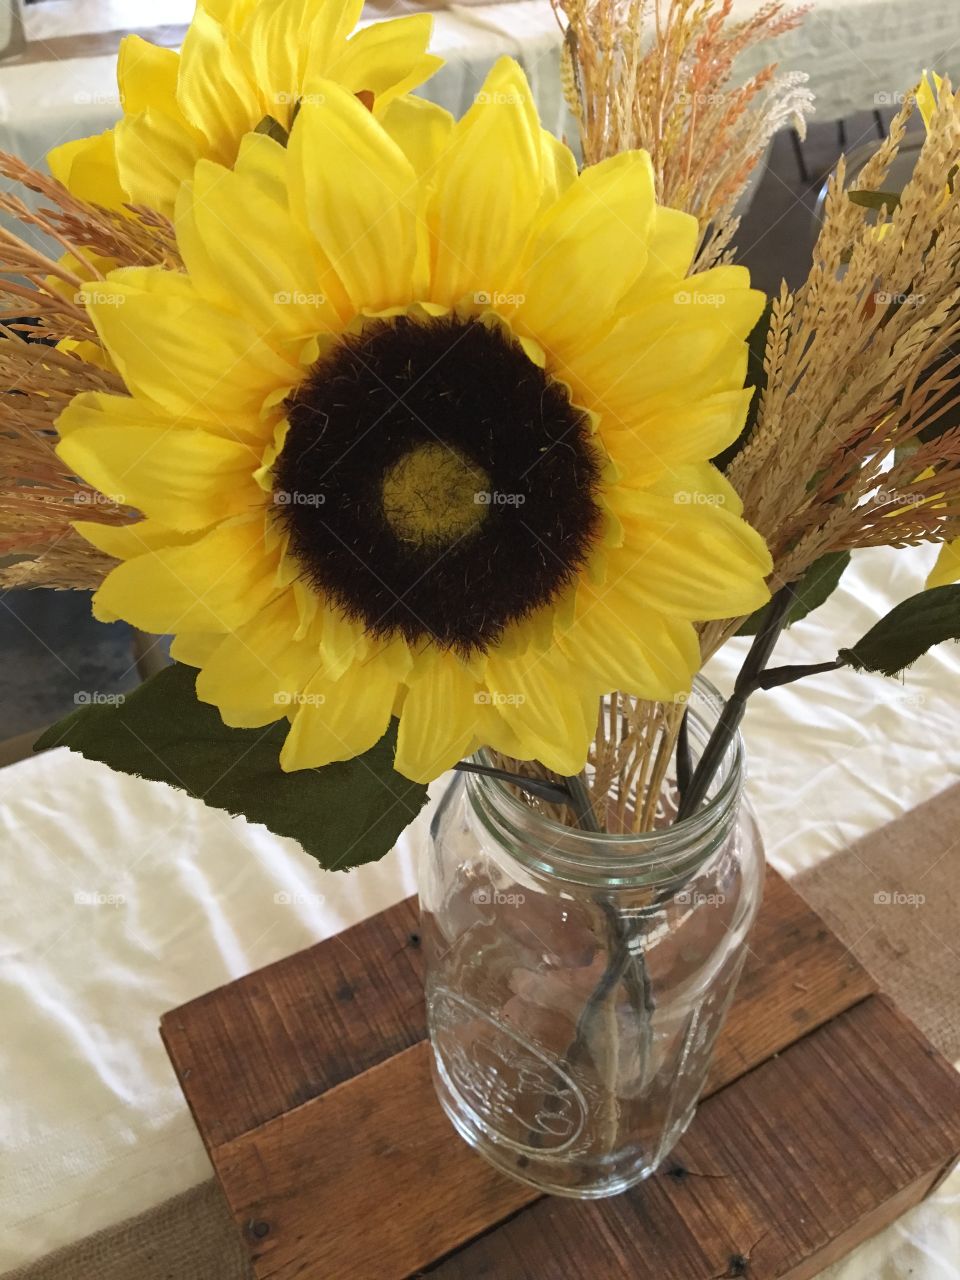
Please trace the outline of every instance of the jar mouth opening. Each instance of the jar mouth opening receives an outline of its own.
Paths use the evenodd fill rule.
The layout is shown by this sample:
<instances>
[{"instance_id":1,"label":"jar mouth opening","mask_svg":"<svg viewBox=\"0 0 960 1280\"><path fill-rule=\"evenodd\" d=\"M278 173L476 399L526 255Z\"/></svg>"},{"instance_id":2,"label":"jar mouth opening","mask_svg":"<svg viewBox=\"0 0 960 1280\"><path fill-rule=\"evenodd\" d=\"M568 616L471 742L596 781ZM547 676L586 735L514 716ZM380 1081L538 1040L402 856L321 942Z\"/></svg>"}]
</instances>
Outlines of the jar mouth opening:
<instances>
[{"instance_id":1,"label":"jar mouth opening","mask_svg":"<svg viewBox=\"0 0 960 1280\"><path fill-rule=\"evenodd\" d=\"M708 856L715 842L710 837L726 830L740 800L744 779L744 747L738 730L723 758L716 779L703 805L693 814L679 822L642 832L592 832L568 825L525 802L514 793L509 783L489 776L466 775L466 784L475 808L482 809L484 820L506 828L525 843L536 842L545 857L532 853L533 861L556 863L556 869L579 869L594 875L612 872L619 878L643 873L698 854ZM725 703L712 683L698 674L688 703L689 737L695 764ZM474 762L488 767L496 763L494 753L484 746L473 755Z\"/></svg>"}]
</instances>

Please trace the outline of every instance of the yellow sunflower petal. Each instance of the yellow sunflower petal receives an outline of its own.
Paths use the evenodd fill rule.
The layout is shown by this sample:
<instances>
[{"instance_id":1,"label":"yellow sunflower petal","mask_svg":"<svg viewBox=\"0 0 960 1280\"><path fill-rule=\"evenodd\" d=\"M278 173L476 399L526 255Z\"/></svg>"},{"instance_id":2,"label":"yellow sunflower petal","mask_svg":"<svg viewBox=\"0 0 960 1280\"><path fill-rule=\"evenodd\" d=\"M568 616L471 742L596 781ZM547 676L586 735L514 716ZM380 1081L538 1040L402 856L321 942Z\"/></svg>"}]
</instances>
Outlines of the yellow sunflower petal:
<instances>
[{"instance_id":1,"label":"yellow sunflower petal","mask_svg":"<svg viewBox=\"0 0 960 1280\"><path fill-rule=\"evenodd\" d=\"M433 277L430 298L448 305L464 296L504 290L511 278L540 204L542 188L541 132L529 83L516 62L502 57L489 73L472 106L454 129L452 143L438 163L428 216L433 244Z\"/></svg>"},{"instance_id":2,"label":"yellow sunflower petal","mask_svg":"<svg viewBox=\"0 0 960 1280\"><path fill-rule=\"evenodd\" d=\"M261 727L282 718L296 705L296 698L318 668L319 658L315 637L310 634L298 641L294 637L299 623L293 591L286 591L227 637L221 637L218 646L204 661L196 686L198 699L217 706L225 723L232 727Z\"/></svg>"},{"instance_id":3,"label":"yellow sunflower petal","mask_svg":"<svg viewBox=\"0 0 960 1280\"><path fill-rule=\"evenodd\" d=\"M578 178L579 174L576 158L568 146L545 129L541 129L540 137L543 184L541 203L541 210L551 207Z\"/></svg>"},{"instance_id":4,"label":"yellow sunflower petal","mask_svg":"<svg viewBox=\"0 0 960 1280\"><path fill-rule=\"evenodd\" d=\"M358 18L361 4L356 0L340 5L325 3L321 0L279 0L273 3L254 3L246 21L231 17L219 19L225 29L239 33L243 44L250 56L253 81L258 87L262 111L288 128L296 101L302 96L305 67L314 61L321 67L328 63L336 42L343 40Z\"/></svg>"},{"instance_id":5,"label":"yellow sunflower petal","mask_svg":"<svg viewBox=\"0 0 960 1280\"><path fill-rule=\"evenodd\" d=\"M763 295L751 290L744 290L728 295L722 319L709 307L694 309L672 299L656 303L620 320L606 337L569 358L563 373L583 396L586 406L610 413L613 425L625 426L643 412L646 401L680 387L690 400L718 391L742 387L746 358L745 340L763 308Z\"/></svg>"},{"instance_id":6,"label":"yellow sunflower petal","mask_svg":"<svg viewBox=\"0 0 960 1280\"><path fill-rule=\"evenodd\" d=\"M198 532L183 533L175 531L156 520L143 520L132 523L119 525L98 523L90 521L74 521L72 527L86 541L106 554L121 560L128 560L162 548L185 545L195 541L201 536Z\"/></svg>"},{"instance_id":7,"label":"yellow sunflower petal","mask_svg":"<svg viewBox=\"0 0 960 1280\"><path fill-rule=\"evenodd\" d=\"M299 695L295 713L280 758L281 768L287 771L317 767L339 760L348 760L374 746L387 730L399 684L395 671L387 664L371 663L355 664L338 680L332 681L324 674L318 674L307 683Z\"/></svg>"},{"instance_id":8,"label":"yellow sunflower petal","mask_svg":"<svg viewBox=\"0 0 960 1280\"><path fill-rule=\"evenodd\" d=\"M91 425L125 425L158 427L171 426L170 415L158 407L130 396L101 392L83 392L75 396L57 418L55 425L62 440L75 431ZM202 428L202 423L184 420L182 425Z\"/></svg>"},{"instance_id":9,"label":"yellow sunflower petal","mask_svg":"<svg viewBox=\"0 0 960 1280\"><path fill-rule=\"evenodd\" d=\"M939 101L939 96L942 85L942 79L936 72L925 71L916 92L916 101L924 124L928 132Z\"/></svg>"},{"instance_id":10,"label":"yellow sunflower petal","mask_svg":"<svg viewBox=\"0 0 960 1280\"><path fill-rule=\"evenodd\" d=\"M684 401L670 394L646 401L635 421L620 425L603 423L601 427L605 446L619 469L623 483L644 485L670 467L716 455L735 441L742 430L750 403L755 392L752 387L718 392L693 401Z\"/></svg>"},{"instance_id":11,"label":"yellow sunflower petal","mask_svg":"<svg viewBox=\"0 0 960 1280\"><path fill-rule=\"evenodd\" d=\"M689 491L679 490L672 499L659 494L635 492L629 496L630 514L621 494L617 512L625 529L624 547L608 552L608 580L637 602L669 615L698 621L746 615L761 607L770 596L764 580L773 567L765 542L752 527L717 504L691 502Z\"/></svg>"},{"instance_id":12,"label":"yellow sunflower petal","mask_svg":"<svg viewBox=\"0 0 960 1280\"><path fill-rule=\"evenodd\" d=\"M520 285L525 299L516 314L516 323L553 351L561 354L571 346L581 345L607 327L621 297L643 268L647 257L648 229L654 210L654 176L650 159L646 152L626 152L589 167L543 217L534 233L529 250L530 260Z\"/></svg>"},{"instance_id":13,"label":"yellow sunflower petal","mask_svg":"<svg viewBox=\"0 0 960 1280\"><path fill-rule=\"evenodd\" d=\"M636 309L662 302L689 309L691 316L712 318L729 329L732 335L741 336L748 334L759 318L766 303L766 297L761 291L751 289L749 271L744 266L723 265L680 279L662 283L657 289L650 288Z\"/></svg>"},{"instance_id":14,"label":"yellow sunflower petal","mask_svg":"<svg viewBox=\"0 0 960 1280\"><path fill-rule=\"evenodd\" d=\"M121 208L127 199L117 174L115 130L110 129L98 135L65 143L51 150L46 157L51 174L78 198L111 209Z\"/></svg>"},{"instance_id":15,"label":"yellow sunflower petal","mask_svg":"<svg viewBox=\"0 0 960 1280\"><path fill-rule=\"evenodd\" d=\"M296 365L278 355L247 321L206 301L186 276L156 268L130 268L114 272L107 281L85 290L86 306L99 334L130 390L171 414L219 424L228 434L260 436L259 414L265 395L279 387L296 385L301 375Z\"/></svg>"},{"instance_id":16,"label":"yellow sunflower petal","mask_svg":"<svg viewBox=\"0 0 960 1280\"><path fill-rule=\"evenodd\" d=\"M359 625L343 616L338 610L324 606L321 616L319 642L325 672L332 679L338 679L353 665L362 663L368 655L370 642Z\"/></svg>"},{"instance_id":17,"label":"yellow sunflower petal","mask_svg":"<svg viewBox=\"0 0 960 1280\"><path fill-rule=\"evenodd\" d=\"M221 633L186 633L182 632L171 640L169 652L173 660L194 667L201 667L223 640Z\"/></svg>"},{"instance_id":18,"label":"yellow sunflower petal","mask_svg":"<svg viewBox=\"0 0 960 1280\"><path fill-rule=\"evenodd\" d=\"M573 625L560 636L559 644L572 663L595 674L599 686L606 692L619 690L651 700L668 701L689 690L694 675L701 665L700 650L696 631L689 621L667 617L641 604L627 593L620 591L618 582L612 581L596 589L583 584L578 591L578 615Z\"/></svg>"},{"instance_id":19,"label":"yellow sunflower petal","mask_svg":"<svg viewBox=\"0 0 960 1280\"><path fill-rule=\"evenodd\" d=\"M262 172L284 161L284 149L264 135L248 135L235 172L207 161L199 161L191 183L184 184L178 199L176 219L178 244L188 273L201 295L220 306L241 310L262 338L284 342L341 329L341 322L337 304L344 295L327 274L313 273L317 264L309 238L285 206L273 198L273 187L263 184Z\"/></svg>"},{"instance_id":20,"label":"yellow sunflower petal","mask_svg":"<svg viewBox=\"0 0 960 1280\"><path fill-rule=\"evenodd\" d=\"M199 4L185 36L181 52L177 92L177 101L186 121L205 137L205 156L228 165L233 164L241 137L257 124L264 114L251 61L250 45L218 21Z\"/></svg>"},{"instance_id":21,"label":"yellow sunflower petal","mask_svg":"<svg viewBox=\"0 0 960 1280\"><path fill-rule=\"evenodd\" d=\"M262 0L202 0L203 7L218 21L231 30L240 31L251 14L260 4Z\"/></svg>"},{"instance_id":22,"label":"yellow sunflower petal","mask_svg":"<svg viewBox=\"0 0 960 1280\"><path fill-rule=\"evenodd\" d=\"M318 68L323 71L340 52L345 41L361 17L364 0L343 0L333 3L328 0L280 0L275 9L278 23L286 23L291 33L298 59L295 63L304 92L309 93L313 87L309 82L311 69ZM269 10L267 6L256 4L244 34L249 43L256 44L257 25L262 13L265 21L269 21Z\"/></svg>"},{"instance_id":23,"label":"yellow sunflower petal","mask_svg":"<svg viewBox=\"0 0 960 1280\"><path fill-rule=\"evenodd\" d=\"M928 577L925 584L927 589L950 584L960 580L960 539L942 545L936 564Z\"/></svg>"},{"instance_id":24,"label":"yellow sunflower petal","mask_svg":"<svg viewBox=\"0 0 960 1280\"><path fill-rule=\"evenodd\" d=\"M115 141L117 176L128 204L147 206L167 216L172 216L176 196L183 181L189 177L204 147L202 135L188 124L178 112L170 113L155 107L149 107L137 114L125 116L115 127Z\"/></svg>"},{"instance_id":25,"label":"yellow sunflower petal","mask_svg":"<svg viewBox=\"0 0 960 1280\"><path fill-rule=\"evenodd\" d=\"M126 114L135 115L151 107L169 111L175 108L175 97L180 58L178 51L151 43L133 33L121 39L118 52L117 75L121 99Z\"/></svg>"},{"instance_id":26,"label":"yellow sunflower petal","mask_svg":"<svg viewBox=\"0 0 960 1280\"><path fill-rule=\"evenodd\" d=\"M683 464L671 467L669 473L648 487L648 492L669 498L676 505L681 504L719 508L737 516L743 515L743 503L735 488L715 466L707 462ZM620 510L616 496L611 500L614 511ZM626 496L621 488L618 496Z\"/></svg>"},{"instance_id":27,"label":"yellow sunflower petal","mask_svg":"<svg viewBox=\"0 0 960 1280\"><path fill-rule=\"evenodd\" d=\"M478 717L477 686L473 678L452 653L438 653L431 657L417 677L411 680L400 718L395 766L400 773L414 781L428 782L455 764L467 754L475 741Z\"/></svg>"},{"instance_id":28,"label":"yellow sunflower petal","mask_svg":"<svg viewBox=\"0 0 960 1280\"><path fill-rule=\"evenodd\" d=\"M538 759L548 767L567 776L583 768L596 725L598 687L585 689L582 681L571 678L568 666L556 652L545 654L529 651L521 656L507 659L494 650L489 654L485 678L491 704L508 723L521 744L521 759Z\"/></svg>"},{"instance_id":29,"label":"yellow sunflower petal","mask_svg":"<svg viewBox=\"0 0 960 1280\"><path fill-rule=\"evenodd\" d=\"M433 19L432 14L415 14L369 25L351 36L325 71L326 76L335 80L353 93L372 92L374 112L378 115L395 99L421 84L443 65L442 59L426 52L432 31Z\"/></svg>"},{"instance_id":30,"label":"yellow sunflower petal","mask_svg":"<svg viewBox=\"0 0 960 1280\"><path fill-rule=\"evenodd\" d=\"M429 177L440 156L448 144L455 123L452 115L442 107L421 98L407 96L392 101L380 117L381 125L400 148L420 178Z\"/></svg>"},{"instance_id":31,"label":"yellow sunflower petal","mask_svg":"<svg viewBox=\"0 0 960 1280\"><path fill-rule=\"evenodd\" d=\"M260 505L264 495L252 478L258 455L248 446L201 430L129 425L104 425L110 422L82 395L70 405L63 416L81 420L57 446L57 455L78 475L120 505L132 506L177 531L197 530Z\"/></svg>"},{"instance_id":32,"label":"yellow sunflower petal","mask_svg":"<svg viewBox=\"0 0 960 1280\"><path fill-rule=\"evenodd\" d=\"M688 213L662 206L657 206L650 228L647 260L643 272L626 296L623 305L626 311L643 305L651 290L668 283L685 279L692 263L699 239L699 224L697 219Z\"/></svg>"},{"instance_id":33,"label":"yellow sunflower petal","mask_svg":"<svg viewBox=\"0 0 960 1280\"><path fill-rule=\"evenodd\" d=\"M221 524L188 545L166 548L126 561L110 572L93 599L94 614L103 621L121 618L145 631L161 634L183 631L228 632L243 624L274 596L276 559L264 554L264 524L262 518L251 521L231 521Z\"/></svg>"},{"instance_id":34,"label":"yellow sunflower petal","mask_svg":"<svg viewBox=\"0 0 960 1280\"><path fill-rule=\"evenodd\" d=\"M56 350L74 355L85 363L112 372L117 372L108 354L100 344L95 342L84 340L62 339L57 345Z\"/></svg>"},{"instance_id":35,"label":"yellow sunflower petal","mask_svg":"<svg viewBox=\"0 0 960 1280\"><path fill-rule=\"evenodd\" d=\"M295 217L313 233L357 308L380 310L414 300L420 287L415 279L417 179L413 169L400 147L382 130L359 100L332 82L323 82L322 102L305 101L292 131L288 149L291 180L291 204Z\"/></svg>"}]
</instances>

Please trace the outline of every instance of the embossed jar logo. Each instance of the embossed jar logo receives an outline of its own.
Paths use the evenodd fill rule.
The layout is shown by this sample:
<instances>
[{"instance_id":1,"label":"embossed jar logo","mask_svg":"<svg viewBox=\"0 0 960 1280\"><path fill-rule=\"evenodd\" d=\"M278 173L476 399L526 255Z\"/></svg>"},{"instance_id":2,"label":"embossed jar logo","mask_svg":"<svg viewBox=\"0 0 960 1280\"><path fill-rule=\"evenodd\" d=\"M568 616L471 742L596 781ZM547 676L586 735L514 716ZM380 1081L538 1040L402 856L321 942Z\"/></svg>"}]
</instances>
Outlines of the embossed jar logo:
<instances>
[{"instance_id":1,"label":"embossed jar logo","mask_svg":"<svg viewBox=\"0 0 960 1280\"><path fill-rule=\"evenodd\" d=\"M535 1046L461 996L448 991L438 991L432 1002L434 1042L448 1084L481 1128L495 1133L499 1140L520 1151L542 1154L571 1151L585 1127L586 1107L582 1093L573 1080Z\"/></svg>"}]
</instances>

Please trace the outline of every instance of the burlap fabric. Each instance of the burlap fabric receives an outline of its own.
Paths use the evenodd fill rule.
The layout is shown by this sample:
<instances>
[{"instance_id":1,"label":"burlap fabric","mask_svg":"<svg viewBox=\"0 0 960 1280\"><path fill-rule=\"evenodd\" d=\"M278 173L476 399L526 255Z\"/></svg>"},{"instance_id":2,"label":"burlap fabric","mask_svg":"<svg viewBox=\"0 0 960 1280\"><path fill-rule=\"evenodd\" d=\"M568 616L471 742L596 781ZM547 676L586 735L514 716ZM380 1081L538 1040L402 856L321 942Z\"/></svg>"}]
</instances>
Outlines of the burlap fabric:
<instances>
[{"instance_id":1,"label":"burlap fabric","mask_svg":"<svg viewBox=\"0 0 960 1280\"><path fill-rule=\"evenodd\" d=\"M211 1180L147 1212L57 1252L29 1267L8 1273L3 1280L254 1280L245 1248L217 1184Z\"/></svg>"},{"instance_id":2,"label":"burlap fabric","mask_svg":"<svg viewBox=\"0 0 960 1280\"><path fill-rule=\"evenodd\" d=\"M878 984L952 1063L960 1061L960 815L960 783L794 879L792 883L876 979Z\"/></svg>"}]
</instances>

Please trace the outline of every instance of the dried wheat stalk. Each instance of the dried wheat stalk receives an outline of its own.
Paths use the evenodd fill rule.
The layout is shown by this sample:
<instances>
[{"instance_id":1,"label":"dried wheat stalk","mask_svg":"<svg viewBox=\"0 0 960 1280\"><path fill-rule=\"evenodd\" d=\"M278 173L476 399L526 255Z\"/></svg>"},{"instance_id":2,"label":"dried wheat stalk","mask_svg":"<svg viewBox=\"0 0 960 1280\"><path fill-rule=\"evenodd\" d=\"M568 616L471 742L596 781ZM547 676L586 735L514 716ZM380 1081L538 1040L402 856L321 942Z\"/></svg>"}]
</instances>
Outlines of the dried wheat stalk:
<instances>
[{"instance_id":1,"label":"dried wheat stalk","mask_svg":"<svg viewBox=\"0 0 960 1280\"><path fill-rule=\"evenodd\" d=\"M701 225L701 241L696 270L727 259L736 225L735 208L772 135L790 119L803 134L805 115L813 109L803 73L777 77L775 65L768 66L741 85L734 82L735 64L744 50L795 28L803 18L806 7L788 9L778 0L772 0L746 21L729 22L733 0L551 0L565 34L561 65L564 91L579 126L584 162L590 164L629 148L645 148L651 153L660 202L695 214Z\"/></svg>"},{"instance_id":2,"label":"dried wheat stalk","mask_svg":"<svg viewBox=\"0 0 960 1280\"><path fill-rule=\"evenodd\" d=\"M901 546L960 537L960 427L938 431L938 424L960 404L960 192L948 188L960 149L960 103L946 85L914 172L892 213L883 210L875 227L869 211L846 194L843 163L831 181L824 223L808 279L794 295L784 288L774 303L766 350L766 382L752 436L727 471L744 502L746 518L762 532L774 554L776 586L796 580L823 553L878 545ZM858 191L881 192L914 105L909 98L892 126L889 138L852 183Z\"/></svg>"},{"instance_id":3,"label":"dried wheat stalk","mask_svg":"<svg viewBox=\"0 0 960 1280\"><path fill-rule=\"evenodd\" d=\"M74 478L55 455L55 419L75 394L84 390L123 392L123 384L100 348L93 326L77 295L83 284L102 279L113 266L179 265L172 226L148 210L132 209L128 215L105 210L73 198L61 185L10 155L0 153L0 174L34 196L29 201L9 192L0 193L0 211L21 223L24 236L0 228L0 421L3 479L0 496L0 554L7 563L0 571L0 586L96 587L114 562L76 535L71 522L94 514L101 523L121 522L133 514ZM35 246L38 236L53 247L54 256Z\"/></svg>"},{"instance_id":4,"label":"dried wheat stalk","mask_svg":"<svg viewBox=\"0 0 960 1280\"><path fill-rule=\"evenodd\" d=\"M960 151L960 102L946 82L911 180L892 209L875 214L849 197L843 162L830 184L823 226L807 281L793 294L784 286L773 304L765 356L765 383L751 436L726 472L745 502L744 516L765 536L773 554L772 590L797 580L824 554L870 546L905 546L960 537L960 201L955 171ZM645 830L654 824L681 717L676 708L643 705L620 694L610 700L620 711L615 721L601 717L592 759L594 798L613 793L621 819L626 796L630 826ZM910 97L891 127L890 135L851 185L861 192L881 192L915 104ZM703 626L700 644L705 661L742 626L742 617Z\"/></svg>"}]
</instances>

